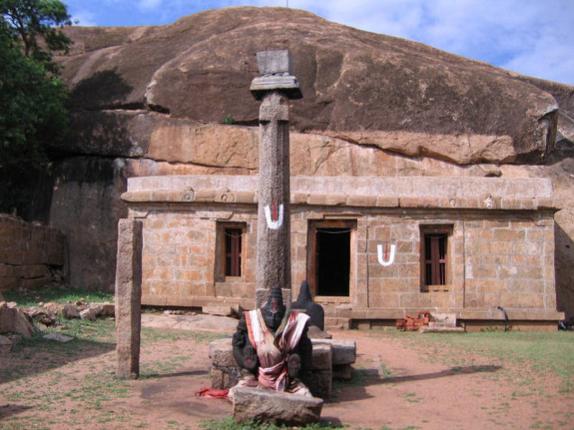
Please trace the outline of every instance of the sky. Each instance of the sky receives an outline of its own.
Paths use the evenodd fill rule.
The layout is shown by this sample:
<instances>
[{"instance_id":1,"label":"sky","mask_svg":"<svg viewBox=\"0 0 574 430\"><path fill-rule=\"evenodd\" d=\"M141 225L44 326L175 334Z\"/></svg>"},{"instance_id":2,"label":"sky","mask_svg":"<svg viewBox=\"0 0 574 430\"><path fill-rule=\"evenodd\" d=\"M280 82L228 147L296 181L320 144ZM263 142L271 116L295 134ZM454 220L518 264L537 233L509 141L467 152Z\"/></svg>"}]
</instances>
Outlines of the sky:
<instances>
[{"instance_id":1,"label":"sky","mask_svg":"<svg viewBox=\"0 0 574 430\"><path fill-rule=\"evenodd\" d=\"M120 26L169 24L184 16L210 9L234 6L277 6L304 9L332 21L368 31L390 35L416 41L453 53L488 63L523 74L574 85L574 0L255 0L251 1L235 0L64 0L72 17L78 21L78 25Z\"/></svg>"}]
</instances>

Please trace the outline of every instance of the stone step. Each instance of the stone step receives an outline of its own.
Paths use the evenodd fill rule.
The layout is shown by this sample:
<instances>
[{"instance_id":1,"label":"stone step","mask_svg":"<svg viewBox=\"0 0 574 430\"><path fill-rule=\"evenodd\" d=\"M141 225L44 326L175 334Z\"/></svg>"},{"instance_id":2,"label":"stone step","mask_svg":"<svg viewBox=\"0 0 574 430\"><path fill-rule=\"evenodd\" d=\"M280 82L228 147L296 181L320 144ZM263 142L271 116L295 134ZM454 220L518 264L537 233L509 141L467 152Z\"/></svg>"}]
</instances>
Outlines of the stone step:
<instances>
[{"instance_id":1,"label":"stone step","mask_svg":"<svg viewBox=\"0 0 574 430\"><path fill-rule=\"evenodd\" d=\"M326 331L336 329L345 329L345 330L350 328L350 319L348 318L336 317L330 317L326 316L325 319L325 329Z\"/></svg>"}]
</instances>

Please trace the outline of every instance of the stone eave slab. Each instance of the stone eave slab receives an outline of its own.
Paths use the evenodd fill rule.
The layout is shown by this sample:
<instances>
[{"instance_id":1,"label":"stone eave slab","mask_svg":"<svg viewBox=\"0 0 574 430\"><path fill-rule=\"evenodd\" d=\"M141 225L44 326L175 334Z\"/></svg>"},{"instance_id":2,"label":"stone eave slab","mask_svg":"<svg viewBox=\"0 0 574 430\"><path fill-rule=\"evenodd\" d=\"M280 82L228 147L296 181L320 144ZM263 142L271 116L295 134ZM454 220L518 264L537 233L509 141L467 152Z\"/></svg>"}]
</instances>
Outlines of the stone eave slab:
<instances>
[{"instance_id":1,"label":"stone eave slab","mask_svg":"<svg viewBox=\"0 0 574 430\"><path fill-rule=\"evenodd\" d=\"M553 199L553 191L551 181L545 178L521 178L517 179L461 177L313 177L291 176L291 203L295 205L352 207L398 208L510 210L554 210L557 206ZM156 203L196 203L257 204L257 176L191 175L178 176L133 177L128 179L128 189L121 198L129 204Z\"/></svg>"}]
</instances>

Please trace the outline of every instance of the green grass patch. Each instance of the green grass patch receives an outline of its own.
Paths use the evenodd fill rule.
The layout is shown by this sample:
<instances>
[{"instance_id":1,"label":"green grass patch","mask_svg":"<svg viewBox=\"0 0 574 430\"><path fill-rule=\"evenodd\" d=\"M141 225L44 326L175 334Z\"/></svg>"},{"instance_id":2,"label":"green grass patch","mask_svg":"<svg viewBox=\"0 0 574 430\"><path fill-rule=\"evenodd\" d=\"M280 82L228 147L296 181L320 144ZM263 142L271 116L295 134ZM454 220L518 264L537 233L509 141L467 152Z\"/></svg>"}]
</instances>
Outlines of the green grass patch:
<instances>
[{"instance_id":1,"label":"green grass patch","mask_svg":"<svg viewBox=\"0 0 574 430\"><path fill-rule=\"evenodd\" d=\"M493 332L467 333L462 335L442 334L397 333L392 336L408 339L414 344L423 346L429 350L429 355L439 356L444 359L450 356L453 364L465 364L457 362L456 354L444 350L446 348L494 358L515 364L531 366L533 370L541 374L548 372L554 373L562 379L560 390L563 394L574 392L574 333L558 331L549 333L537 332Z\"/></svg>"},{"instance_id":2,"label":"green grass patch","mask_svg":"<svg viewBox=\"0 0 574 430\"><path fill-rule=\"evenodd\" d=\"M73 303L81 300L90 303L114 302L114 294L109 292L90 291L67 287L46 287L48 288L25 290L10 290L2 293L6 300L15 302L20 306L26 307L35 306L40 302Z\"/></svg>"},{"instance_id":3,"label":"green grass patch","mask_svg":"<svg viewBox=\"0 0 574 430\"><path fill-rule=\"evenodd\" d=\"M209 332L169 329L161 329L142 327L142 342L145 344L163 341L173 341L191 339L199 343L208 343L214 340L226 337L226 334Z\"/></svg>"}]
</instances>

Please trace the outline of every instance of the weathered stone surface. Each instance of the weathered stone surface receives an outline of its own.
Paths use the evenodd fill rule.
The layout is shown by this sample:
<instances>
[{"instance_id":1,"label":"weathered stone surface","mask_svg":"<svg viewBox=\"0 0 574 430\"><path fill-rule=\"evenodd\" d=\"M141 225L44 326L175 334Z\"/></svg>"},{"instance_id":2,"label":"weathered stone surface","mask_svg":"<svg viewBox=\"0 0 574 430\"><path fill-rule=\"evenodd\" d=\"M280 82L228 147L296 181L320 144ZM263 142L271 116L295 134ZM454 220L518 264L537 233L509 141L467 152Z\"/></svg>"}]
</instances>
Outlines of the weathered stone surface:
<instances>
[{"instance_id":1,"label":"weathered stone surface","mask_svg":"<svg viewBox=\"0 0 574 430\"><path fill-rule=\"evenodd\" d=\"M65 239L61 232L54 228L34 223L30 223L9 215L0 214L0 290L7 290L17 288L37 288L49 283L61 281L58 271L62 268L64 261L64 253Z\"/></svg>"},{"instance_id":2,"label":"weathered stone surface","mask_svg":"<svg viewBox=\"0 0 574 430\"><path fill-rule=\"evenodd\" d=\"M316 344L316 342L313 346L312 357L312 368L316 370L330 370L332 367L332 350L331 345L327 344Z\"/></svg>"},{"instance_id":3,"label":"weathered stone surface","mask_svg":"<svg viewBox=\"0 0 574 430\"><path fill-rule=\"evenodd\" d=\"M95 306L91 306L86 309L82 310L79 314L81 319L85 320L94 321L95 321L97 317L101 311L101 308Z\"/></svg>"},{"instance_id":4,"label":"weathered stone surface","mask_svg":"<svg viewBox=\"0 0 574 430\"><path fill-rule=\"evenodd\" d=\"M69 303L65 305L64 306L62 310L62 316L66 319L71 319L80 318L80 311L76 305L74 304Z\"/></svg>"},{"instance_id":5,"label":"weathered stone surface","mask_svg":"<svg viewBox=\"0 0 574 430\"><path fill-rule=\"evenodd\" d=\"M209 357L211 360L213 365L220 367L227 367L238 366L233 356L232 344L230 338L223 338L225 339L220 339L210 342L209 347Z\"/></svg>"},{"instance_id":6,"label":"weathered stone surface","mask_svg":"<svg viewBox=\"0 0 574 430\"><path fill-rule=\"evenodd\" d=\"M219 305L209 305L207 306L203 306L202 308L202 312L206 314L220 316L224 316L226 317L231 316L234 314L233 310L231 306Z\"/></svg>"},{"instance_id":7,"label":"weathered stone surface","mask_svg":"<svg viewBox=\"0 0 574 430\"><path fill-rule=\"evenodd\" d=\"M177 116L205 122L221 122L227 116L241 123L254 123L257 118L257 103L245 99L245 91L256 70L255 53L262 48L288 48L293 55L293 73L300 78L305 99L293 109L292 122L297 130L331 131L340 136L369 127L371 131L389 131L389 135L369 135L370 131L349 137L361 144L379 145L412 154L429 154L463 163L484 160L514 160L524 154L544 154L558 106L549 93L521 80L515 75L493 67L439 51L414 42L360 31L327 22L307 12L285 9L234 8L209 11L184 18L169 26L137 29L74 29L69 31L85 54L62 59L65 77L72 88L72 99L78 108L87 109L128 106L150 107ZM361 102L361 109L356 109L349 99ZM282 27L274 25L277 21L286 22ZM442 135L436 139L428 138L433 135Z\"/></svg>"},{"instance_id":8,"label":"weathered stone surface","mask_svg":"<svg viewBox=\"0 0 574 430\"><path fill-rule=\"evenodd\" d=\"M0 335L0 356L8 354L12 349L13 344L12 340L8 337L6 336Z\"/></svg>"},{"instance_id":9,"label":"weathered stone surface","mask_svg":"<svg viewBox=\"0 0 574 430\"><path fill-rule=\"evenodd\" d=\"M100 317L114 317L115 315L115 305L112 303L102 303L98 305L100 310L99 314L97 315Z\"/></svg>"},{"instance_id":10,"label":"weathered stone surface","mask_svg":"<svg viewBox=\"0 0 574 430\"><path fill-rule=\"evenodd\" d=\"M332 369L327 369L323 370L314 370L310 372L305 372L302 376L302 380L305 385L309 388L311 392L315 397L327 400L331 397L332 389L332 384L333 376Z\"/></svg>"},{"instance_id":11,"label":"weathered stone surface","mask_svg":"<svg viewBox=\"0 0 574 430\"><path fill-rule=\"evenodd\" d=\"M31 337L36 330L32 323L24 312L19 309L13 303L0 302L0 333L16 333L26 337Z\"/></svg>"},{"instance_id":12,"label":"weathered stone surface","mask_svg":"<svg viewBox=\"0 0 574 430\"><path fill-rule=\"evenodd\" d=\"M141 323L142 241L142 221L126 219L120 221L118 225L118 248L116 274L116 290L115 294L116 302L116 334L117 344L116 348L117 360L116 375L121 378L137 378L139 374Z\"/></svg>"},{"instance_id":13,"label":"weathered stone surface","mask_svg":"<svg viewBox=\"0 0 574 430\"><path fill-rule=\"evenodd\" d=\"M326 339L313 339L312 341L314 345L327 345L331 346L332 350L332 361L333 365L340 365L351 364L356 361L356 342L348 340Z\"/></svg>"},{"instance_id":14,"label":"weathered stone surface","mask_svg":"<svg viewBox=\"0 0 574 430\"><path fill-rule=\"evenodd\" d=\"M50 214L51 224L65 233L68 243L68 255L70 256L68 278L70 285L80 285L86 289L114 291L114 271L109 268L115 266L117 239L117 221L126 215L127 211L124 204L119 197L125 185L125 180L122 176L123 161L109 158L101 159L94 157L74 157L55 166L55 173L58 183L53 192Z\"/></svg>"},{"instance_id":15,"label":"weathered stone surface","mask_svg":"<svg viewBox=\"0 0 574 430\"><path fill-rule=\"evenodd\" d=\"M570 208L561 211L556 214L555 236L556 242L555 246L556 264L556 277L557 309L560 311L565 311L567 319L574 318L574 271L573 267L574 261L574 208Z\"/></svg>"},{"instance_id":16,"label":"weathered stone surface","mask_svg":"<svg viewBox=\"0 0 574 430\"><path fill-rule=\"evenodd\" d=\"M262 390L254 388L242 387L235 390L233 405L233 416L236 421L241 422L253 420L254 421L290 425L297 425L301 426L319 421L323 404L323 400L319 398L288 394L267 390Z\"/></svg>"},{"instance_id":17,"label":"weathered stone surface","mask_svg":"<svg viewBox=\"0 0 574 430\"><path fill-rule=\"evenodd\" d=\"M332 371L333 375L333 379L344 380L348 381L352 379L353 370L352 366L348 364L343 364L345 365L334 365Z\"/></svg>"}]
</instances>

